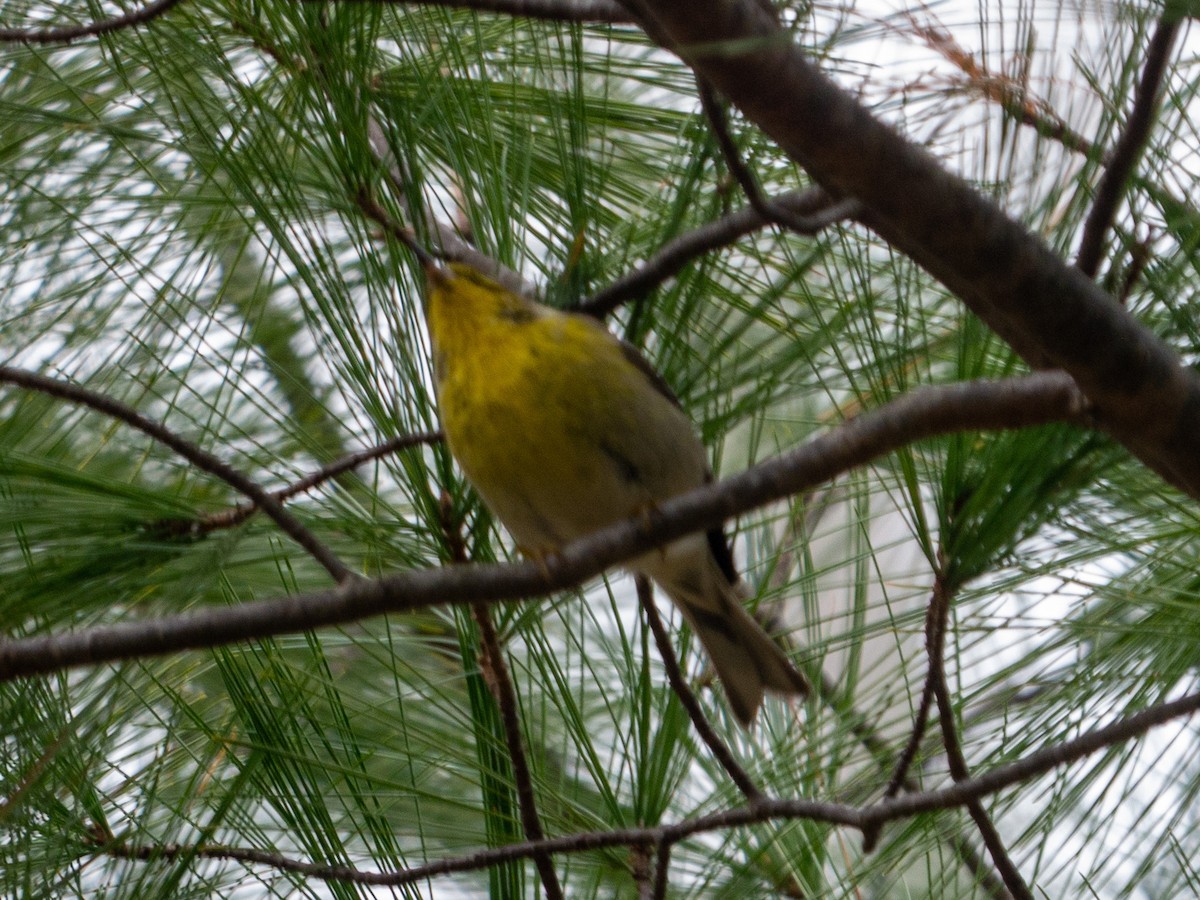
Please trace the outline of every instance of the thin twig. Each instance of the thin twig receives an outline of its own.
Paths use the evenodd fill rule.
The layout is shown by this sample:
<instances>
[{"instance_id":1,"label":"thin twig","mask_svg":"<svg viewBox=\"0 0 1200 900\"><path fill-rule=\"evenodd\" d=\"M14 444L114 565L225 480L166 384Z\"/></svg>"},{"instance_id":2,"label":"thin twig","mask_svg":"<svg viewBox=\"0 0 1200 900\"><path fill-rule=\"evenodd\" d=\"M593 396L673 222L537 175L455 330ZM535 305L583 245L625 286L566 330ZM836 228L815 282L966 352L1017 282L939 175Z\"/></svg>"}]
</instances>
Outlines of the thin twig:
<instances>
[{"instance_id":1,"label":"thin twig","mask_svg":"<svg viewBox=\"0 0 1200 900\"><path fill-rule=\"evenodd\" d=\"M951 601L951 593L939 571L935 577L927 623L926 641L929 670L928 682L932 684L938 707L942 736L951 777L958 783L969 781L970 774L958 735L952 702L945 671L944 653ZM1033 895L1009 855L1001 837L985 808L980 797L969 799L965 804L980 833L996 868L1011 894L1019 900L1033 900Z\"/></svg>"},{"instance_id":2,"label":"thin twig","mask_svg":"<svg viewBox=\"0 0 1200 900\"><path fill-rule=\"evenodd\" d=\"M1106 237L1113 223L1129 177L1149 136L1158 104L1158 95L1171 51L1181 23L1178 18L1168 16L1159 20L1147 48L1145 64L1140 82L1135 90L1133 107L1106 169L1097 187L1092 206L1084 226L1076 266L1091 279L1096 276L1102 257Z\"/></svg>"},{"instance_id":3,"label":"thin twig","mask_svg":"<svg viewBox=\"0 0 1200 900\"><path fill-rule=\"evenodd\" d=\"M569 587L633 556L826 481L894 449L937 435L976 429L1016 428L1082 418L1085 403L1071 380L1061 373L1048 372L999 382L978 381L912 391L875 410L867 412L789 452L749 468L729 478L663 501L652 514L617 523L563 546L558 553L536 562L459 566L432 570L399 572L373 580L355 580L335 588L225 607L203 608L141 622L128 622L20 639L0 639L0 681L63 670L70 667L214 646L341 624L389 612L406 612L455 602L528 598Z\"/></svg>"},{"instance_id":4,"label":"thin twig","mask_svg":"<svg viewBox=\"0 0 1200 900\"><path fill-rule=\"evenodd\" d=\"M709 252L727 246L773 222L753 207L747 207L700 226L668 242L638 268L620 277L579 304L577 310L601 319L624 302L644 295L679 272L690 262ZM805 234L814 234L838 222L853 218L859 205L851 200L832 201L820 188L792 191L770 198L772 208L786 210L793 230Z\"/></svg>"},{"instance_id":5,"label":"thin twig","mask_svg":"<svg viewBox=\"0 0 1200 900\"><path fill-rule=\"evenodd\" d=\"M159 17L183 1L181 0L155 0L145 6L128 13L81 25L42 29L0 28L0 43L45 44L69 44L80 39L108 34L147 23Z\"/></svg>"},{"instance_id":6,"label":"thin twig","mask_svg":"<svg viewBox=\"0 0 1200 900\"><path fill-rule=\"evenodd\" d=\"M386 170L386 178L396 202L410 221L418 222L435 237L435 245L440 249L437 255L447 261L465 262L515 293L529 297L536 296L535 286L529 283L517 272L479 250L464 239L453 225L441 221L423 204L416 210L409 201L409 191L412 179L407 166L392 150L388 137L376 116L370 114L367 124L367 133L373 156ZM365 212L391 235L406 243L411 238L415 240L415 233L398 225L378 203L372 199ZM360 204L363 193L355 199ZM397 229L404 234L397 235Z\"/></svg>"},{"instance_id":7,"label":"thin twig","mask_svg":"<svg viewBox=\"0 0 1200 900\"><path fill-rule=\"evenodd\" d=\"M926 731L935 693L935 687L931 667L924 681L922 694L909 739L899 760L884 794L886 798L896 797L908 782L908 771L918 751ZM937 626L933 619L938 605L931 599L927 607L926 630L927 637Z\"/></svg>"},{"instance_id":8,"label":"thin twig","mask_svg":"<svg viewBox=\"0 0 1200 900\"><path fill-rule=\"evenodd\" d=\"M346 583L356 576L341 560L301 523L283 508L281 503L255 482L217 457L171 431L165 426L149 419L130 407L104 394L33 372L9 366L0 366L0 382L5 382L82 405L121 421L173 450L198 468L219 478L247 497L326 569L338 583Z\"/></svg>"},{"instance_id":9,"label":"thin twig","mask_svg":"<svg viewBox=\"0 0 1200 900\"><path fill-rule=\"evenodd\" d=\"M420 243L413 229L398 224L378 202L368 188L362 186L354 196L355 203L366 216L384 228L387 235L402 244L417 256L419 262L427 266L433 264L433 257Z\"/></svg>"},{"instance_id":10,"label":"thin twig","mask_svg":"<svg viewBox=\"0 0 1200 900\"><path fill-rule=\"evenodd\" d=\"M280 489L271 492L271 496L283 503L324 483L366 463L417 445L438 443L444 438L441 431L432 431L401 435L366 449L349 454ZM249 502L218 512L194 519L162 520L155 525L176 534L202 535L214 531L236 527L251 517L259 509L255 503Z\"/></svg>"},{"instance_id":11,"label":"thin twig","mask_svg":"<svg viewBox=\"0 0 1200 900\"><path fill-rule=\"evenodd\" d=\"M673 844L695 835L776 820L804 820L861 829L874 825L908 818L921 813L950 810L1074 763L1110 746L1138 737L1155 727L1200 711L1200 691L1154 706L1060 744L1049 746L980 775L944 788L911 794L861 807L823 801L799 799L774 799L665 825L586 832L487 849L399 871L375 872L299 861L274 852L215 845L137 845L96 843L97 850L118 858L147 861L197 857L259 864L320 879L372 885L401 886L448 874L475 871L514 860L531 858L534 853L571 853L622 846Z\"/></svg>"},{"instance_id":12,"label":"thin twig","mask_svg":"<svg viewBox=\"0 0 1200 900\"><path fill-rule=\"evenodd\" d=\"M368 2L399 6L428 6L463 9L499 14L528 19L589 24L632 24L635 20L621 5L613 0L337 0L337 2Z\"/></svg>"},{"instance_id":13,"label":"thin twig","mask_svg":"<svg viewBox=\"0 0 1200 900\"><path fill-rule=\"evenodd\" d=\"M926 732L930 712L934 697L934 688L928 673L924 681L922 695L908 740L898 759L883 795L887 799L895 797L903 790L910 790L915 783L910 780L908 774ZM877 831L864 832L863 853L870 853L875 849L879 836Z\"/></svg>"},{"instance_id":14,"label":"thin twig","mask_svg":"<svg viewBox=\"0 0 1200 900\"><path fill-rule=\"evenodd\" d=\"M531 773L523 746L517 697L490 612L489 604L482 602L471 603L472 612L480 632L481 644L481 663L486 681L500 710L506 743L512 767L523 831L528 841L539 841L545 839L537 808ZM563 894L550 853L540 852L532 856L548 900L561 900Z\"/></svg>"},{"instance_id":15,"label":"thin twig","mask_svg":"<svg viewBox=\"0 0 1200 900\"><path fill-rule=\"evenodd\" d=\"M687 684L672 646L670 638L654 603L653 589L648 579L640 575L635 578L638 599L645 613L671 687L681 702L699 736L708 747L714 757L748 801L752 804L764 798L764 794L738 762L728 747L715 732L700 706L695 694Z\"/></svg>"},{"instance_id":16,"label":"thin twig","mask_svg":"<svg viewBox=\"0 0 1200 900\"><path fill-rule=\"evenodd\" d=\"M538 813L531 772L523 745L517 696L488 604L478 601L469 604L480 634L480 667L483 678L499 710L512 769L524 837L529 841L542 841L545 836ZM449 495L443 494L440 505L441 527L449 549L451 562L459 566L467 562L466 544L462 537L461 522L453 517ZM552 859L548 853L537 853L532 857L539 874L548 900L562 900L563 894Z\"/></svg>"},{"instance_id":17,"label":"thin twig","mask_svg":"<svg viewBox=\"0 0 1200 900\"><path fill-rule=\"evenodd\" d=\"M730 132L727 116L711 85L701 77L697 76L697 85L700 102L728 169L741 188L751 207L766 221L801 234L813 234L811 221L808 217L794 214L788 207L775 203L764 195L753 172L741 158L739 149ZM847 200L850 217L858 208L857 204ZM826 205L831 205L832 201L827 198Z\"/></svg>"}]
</instances>

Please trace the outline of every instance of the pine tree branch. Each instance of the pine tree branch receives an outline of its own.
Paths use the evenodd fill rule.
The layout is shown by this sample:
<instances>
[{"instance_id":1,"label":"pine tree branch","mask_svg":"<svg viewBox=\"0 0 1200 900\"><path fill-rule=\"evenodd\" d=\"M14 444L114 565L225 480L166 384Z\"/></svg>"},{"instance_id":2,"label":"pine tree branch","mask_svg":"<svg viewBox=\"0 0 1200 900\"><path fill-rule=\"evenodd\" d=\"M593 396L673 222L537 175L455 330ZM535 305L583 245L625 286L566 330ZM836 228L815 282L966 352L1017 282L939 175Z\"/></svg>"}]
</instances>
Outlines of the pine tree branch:
<instances>
[{"instance_id":1,"label":"pine tree branch","mask_svg":"<svg viewBox=\"0 0 1200 900\"><path fill-rule=\"evenodd\" d=\"M571 587L635 555L821 483L892 450L937 435L974 429L1009 429L1081 418L1084 403L1072 381L1061 373L1042 373L1000 382L977 381L913 391L845 423L797 448L724 480L667 500L650 516L617 523L563 547L559 553L536 562L456 566L433 570L401 572L374 580L352 579L333 589L228 607L199 609L151 620L100 626L69 633L0 640L0 682L77 666L221 645L340 624L388 612L405 612L447 603L528 598ZM277 501L257 488L267 502L278 509Z\"/></svg>"},{"instance_id":2,"label":"pine tree branch","mask_svg":"<svg viewBox=\"0 0 1200 900\"><path fill-rule=\"evenodd\" d=\"M454 873L476 871L506 862L533 858L535 854L575 853L620 846L635 847L650 845L659 847L659 871L666 869L663 848L700 834L777 820L798 820L827 823L862 830L925 813L955 809L1079 761L1106 748L1140 736L1155 727L1200 711L1200 691L1151 707L1063 743L1052 745L945 788L912 794L863 806L801 799L768 799L733 809L655 827L629 828L579 833L483 850L395 872L370 872L349 867L308 863L273 852L216 845L131 845L120 843L97 843L96 850L118 858L146 861L196 857L258 864L323 880L398 887Z\"/></svg>"},{"instance_id":3,"label":"pine tree branch","mask_svg":"<svg viewBox=\"0 0 1200 900\"><path fill-rule=\"evenodd\" d=\"M1103 175L1096 189L1092 207L1084 225L1076 265L1088 278L1094 278L1099 270L1106 237L1113 224L1130 175L1150 134L1158 104L1159 92L1174 43L1181 25L1180 19L1168 18L1160 19L1147 47L1145 66L1134 96L1133 107Z\"/></svg>"},{"instance_id":4,"label":"pine tree branch","mask_svg":"<svg viewBox=\"0 0 1200 900\"><path fill-rule=\"evenodd\" d=\"M355 575L340 559L282 506L281 502L241 472L160 424L149 419L130 407L112 398L86 388L36 373L9 366L0 366L0 381L82 405L123 422L176 452L199 469L219 478L247 497L330 573L336 582L343 583L354 579Z\"/></svg>"},{"instance_id":5,"label":"pine tree branch","mask_svg":"<svg viewBox=\"0 0 1200 900\"><path fill-rule=\"evenodd\" d=\"M113 33L148 23L161 16L179 4L183 0L155 0L145 6L128 13L81 25L39 29L0 27L0 43L12 43L45 45L56 44L66 45L82 39Z\"/></svg>"},{"instance_id":6,"label":"pine tree branch","mask_svg":"<svg viewBox=\"0 0 1200 900\"><path fill-rule=\"evenodd\" d=\"M679 55L834 196L855 198L864 205L861 220L943 283L1035 368L1061 368L1069 372L1096 407L1097 421L1152 470L1194 498L1200 497L1200 378L1166 344L1074 266L1070 266L1025 227L1005 215L998 206L941 165L930 153L902 137L819 71L785 28L757 0L623 0L625 7L648 19L648 33Z\"/></svg>"}]
</instances>

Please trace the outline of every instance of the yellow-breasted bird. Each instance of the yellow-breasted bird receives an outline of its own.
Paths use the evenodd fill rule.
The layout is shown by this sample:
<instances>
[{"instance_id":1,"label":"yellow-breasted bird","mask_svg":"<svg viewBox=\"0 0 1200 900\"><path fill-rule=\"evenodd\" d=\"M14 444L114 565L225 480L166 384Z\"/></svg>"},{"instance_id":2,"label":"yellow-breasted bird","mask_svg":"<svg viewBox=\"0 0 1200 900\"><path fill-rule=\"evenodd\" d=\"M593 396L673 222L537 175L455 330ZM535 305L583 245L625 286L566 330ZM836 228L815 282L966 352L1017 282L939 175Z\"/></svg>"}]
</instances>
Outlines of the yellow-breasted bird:
<instances>
[{"instance_id":1,"label":"yellow-breasted bird","mask_svg":"<svg viewBox=\"0 0 1200 900\"><path fill-rule=\"evenodd\" d=\"M427 261L427 319L433 350L440 413L449 448L475 489L528 555L544 556L578 537L653 508L655 504L712 480L705 450L668 387L636 350L589 317L555 310L514 294L465 264L437 267ZM753 721L766 690L804 696L809 684L742 605L748 593L737 574L724 532L720 528L686 537L625 563L629 570L647 575L677 604L710 656L737 719L746 727Z\"/></svg>"}]
</instances>

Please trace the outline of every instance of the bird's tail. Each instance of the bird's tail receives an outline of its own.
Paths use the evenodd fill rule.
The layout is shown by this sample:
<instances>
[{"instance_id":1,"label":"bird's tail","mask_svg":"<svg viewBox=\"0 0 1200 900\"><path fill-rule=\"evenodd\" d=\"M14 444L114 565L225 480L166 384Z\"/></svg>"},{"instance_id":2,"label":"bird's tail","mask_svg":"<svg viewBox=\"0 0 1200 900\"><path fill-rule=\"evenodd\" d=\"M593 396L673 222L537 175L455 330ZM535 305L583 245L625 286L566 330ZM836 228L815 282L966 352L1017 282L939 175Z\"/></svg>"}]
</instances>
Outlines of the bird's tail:
<instances>
[{"instance_id":1,"label":"bird's tail","mask_svg":"<svg viewBox=\"0 0 1200 900\"><path fill-rule=\"evenodd\" d=\"M781 648L742 606L748 592L741 581L731 584L712 560L700 578L662 579L658 583L680 609L705 649L728 696L731 709L741 725L748 728L754 719L767 690L785 695L806 696L810 689L807 679L794 667Z\"/></svg>"}]
</instances>

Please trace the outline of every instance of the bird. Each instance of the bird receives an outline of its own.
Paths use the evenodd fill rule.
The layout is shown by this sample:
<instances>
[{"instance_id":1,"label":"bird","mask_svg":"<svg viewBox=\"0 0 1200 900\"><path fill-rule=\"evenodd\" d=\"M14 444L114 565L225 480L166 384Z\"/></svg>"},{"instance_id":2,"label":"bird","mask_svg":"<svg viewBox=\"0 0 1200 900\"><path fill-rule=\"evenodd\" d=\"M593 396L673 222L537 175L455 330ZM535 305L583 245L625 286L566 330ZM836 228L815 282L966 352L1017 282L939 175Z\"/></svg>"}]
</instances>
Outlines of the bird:
<instances>
[{"instance_id":1,"label":"bird","mask_svg":"<svg viewBox=\"0 0 1200 900\"><path fill-rule=\"evenodd\" d=\"M632 345L618 338L593 317L548 307L511 291L467 264L455 262L442 266L425 257L426 312L438 406L447 445L465 476L525 555L543 560L567 543L613 523L646 514L667 499L712 481L705 447L671 389ZM646 576L674 602L706 651L737 721L747 729L753 723L767 691L791 697L809 694L809 683L742 604L751 594L737 571L722 527L681 538L623 563L626 570Z\"/></svg>"}]
</instances>

